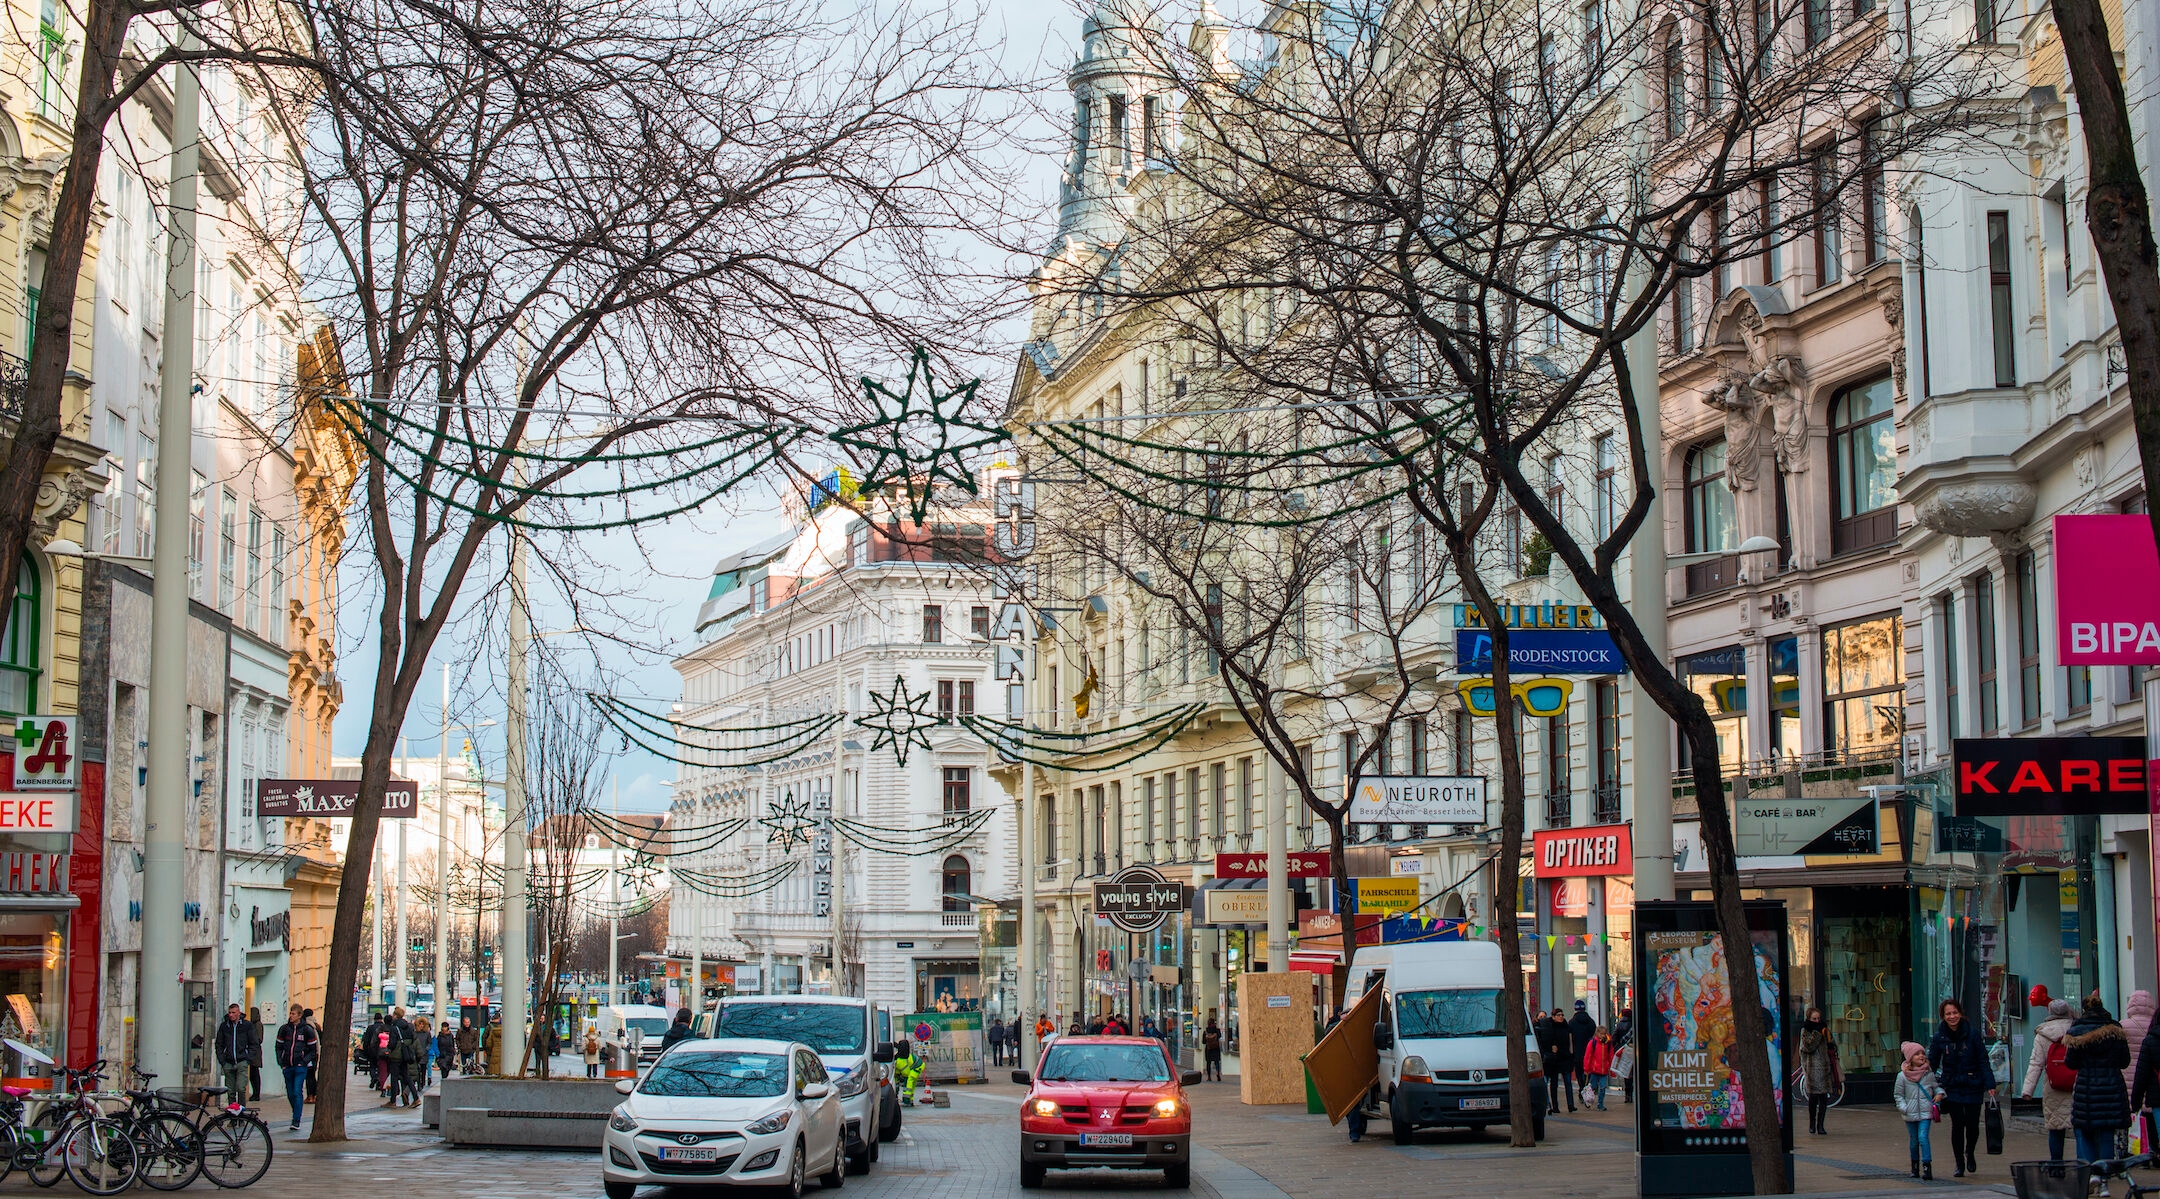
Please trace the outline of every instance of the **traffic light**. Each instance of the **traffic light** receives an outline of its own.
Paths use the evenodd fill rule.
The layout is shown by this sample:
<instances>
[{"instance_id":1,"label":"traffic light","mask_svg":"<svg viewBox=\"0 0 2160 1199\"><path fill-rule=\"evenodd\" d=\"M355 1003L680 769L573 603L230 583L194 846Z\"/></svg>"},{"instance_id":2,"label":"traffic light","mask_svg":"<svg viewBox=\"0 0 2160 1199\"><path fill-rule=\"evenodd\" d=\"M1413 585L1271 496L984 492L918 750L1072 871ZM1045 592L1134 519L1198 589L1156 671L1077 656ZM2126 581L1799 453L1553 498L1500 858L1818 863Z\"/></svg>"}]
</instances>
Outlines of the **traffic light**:
<instances>
[{"instance_id":1,"label":"traffic light","mask_svg":"<svg viewBox=\"0 0 2160 1199\"><path fill-rule=\"evenodd\" d=\"M494 950L492 946L483 946L480 951L480 956L484 959L491 959L494 955Z\"/></svg>"},{"instance_id":2,"label":"traffic light","mask_svg":"<svg viewBox=\"0 0 2160 1199\"><path fill-rule=\"evenodd\" d=\"M413 953L424 952L425 948L425 944L423 938L415 936L410 938L409 948Z\"/></svg>"}]
</instances>

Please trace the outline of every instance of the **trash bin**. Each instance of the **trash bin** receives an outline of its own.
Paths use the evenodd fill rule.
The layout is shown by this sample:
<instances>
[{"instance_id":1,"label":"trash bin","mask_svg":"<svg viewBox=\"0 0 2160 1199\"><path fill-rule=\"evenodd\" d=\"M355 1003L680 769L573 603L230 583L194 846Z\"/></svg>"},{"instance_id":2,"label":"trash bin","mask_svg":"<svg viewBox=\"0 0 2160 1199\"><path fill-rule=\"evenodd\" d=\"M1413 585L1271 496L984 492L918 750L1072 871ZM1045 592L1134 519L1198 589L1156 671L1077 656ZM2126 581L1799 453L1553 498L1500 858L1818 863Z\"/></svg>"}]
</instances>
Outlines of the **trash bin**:
<instances>
[{"instance_id":1,"label":"trash bin","mask_svg":"<svg viewBox=\"0 0 2160 1199\"><path fill-rule=\"evenodd\" d=\"M1309 1114L1327 1115L1327 1111L1308 1068L1304 1071L1307 1108Z\"/></svg>"},{"instance_id":2,"label":"trash bin","mask_svg":"<svg viewBox=\"0 0 2160 1199\"><path fill-rule=\"evenodd\" d=\"M2092 1164L2081 1160L2062 1161L2025 1161L2012 1163L2010 1167L2018 1199L2085 1199L2089 1191L2092 1174Z\"/></svg>"}]
</instances>

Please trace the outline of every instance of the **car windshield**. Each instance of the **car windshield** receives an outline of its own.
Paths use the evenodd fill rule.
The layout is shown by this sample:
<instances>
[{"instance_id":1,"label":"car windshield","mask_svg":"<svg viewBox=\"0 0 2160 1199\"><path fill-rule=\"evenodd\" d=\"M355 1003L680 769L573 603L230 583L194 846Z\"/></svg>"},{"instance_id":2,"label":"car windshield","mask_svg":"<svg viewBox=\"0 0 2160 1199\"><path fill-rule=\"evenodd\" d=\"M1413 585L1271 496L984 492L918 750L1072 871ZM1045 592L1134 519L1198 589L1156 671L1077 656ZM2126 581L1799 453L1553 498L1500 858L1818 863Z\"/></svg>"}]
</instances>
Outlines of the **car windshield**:
<instances>
[{"instance_id":1,"label":"car windshield","mask_svg":"<svg viewBox=\"0 0 2160 1199\"><path fill-rule=\"evenodd\" d=\"M640 1094L665 1096L708 1098L774 1098L786 1093L789 1073L788 1059L785 1054L730 1051L679 1051L660 1058L637 1088Z\"/></svg>"},{"instance_id":2,"label":"car windshield","mask_svg":"<svg viewBox=\"0 0 2160 1199\"><path fill-rule=\"evenodd\" d=\"M823 1054L858 1054L863 1052L866 1021L863 1009L852 1005L828 1004L755 1003L727 1005L721 1009L714 1036L800 1042Z\"/></svg>"},{"instance_id":3,"label":"car windshield","mask_svg":"<svg viewBox=\"0 0 2160 1199\"><path fill-rule=\"evenodd\" d=\"M658 1037L664 1035L669 1023L662 1017L625 1017L622 1022L626 1027L640 1030L649 1037Z\"/></svg>"},{"instance_id":4,"label":"car windshield","mask_svg":"<svg viewBox=\"0 0 2160 1199\"><path fill-rule=\"evenodd\" d=\"M1045 1081L1119 1081L1162 1082L1170 1079L1166 1057L1160 1048L1146 1045L1107 1044L1052 1044L1043 1061L1039 1076Z\"/></svg>"},{"instance_id":5,"label":"car windshield","mask_svg":"<svg viewBox=\"0 0 2160 1199\"><path fill-rule=\"evenodd\" d=\"M1500 990L1494 989L1447 989L1404 992L1396 996L1398 1036L1402 1038L1453 1038L1504 1035L1504 1021Z\"/></svg>"}]
</instances>

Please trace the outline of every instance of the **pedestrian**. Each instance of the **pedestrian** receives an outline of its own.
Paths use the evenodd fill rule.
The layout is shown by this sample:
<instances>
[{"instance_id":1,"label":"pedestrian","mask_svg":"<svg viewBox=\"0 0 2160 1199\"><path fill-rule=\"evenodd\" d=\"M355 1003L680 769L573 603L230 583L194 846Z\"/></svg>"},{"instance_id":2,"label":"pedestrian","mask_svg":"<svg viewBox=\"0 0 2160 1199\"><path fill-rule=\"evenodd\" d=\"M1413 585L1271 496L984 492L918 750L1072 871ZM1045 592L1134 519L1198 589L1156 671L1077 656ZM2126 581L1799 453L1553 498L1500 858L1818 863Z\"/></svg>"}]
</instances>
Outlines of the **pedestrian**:
<instances>
[{"instance_id":1,"label":"pedestrian","mask_svg":"<svg viewBox=\"0 0 2160 1199\"><path fill-rule=\"evenodd\" d=\"M1571 1093L1581 1092L1588 1085L1587 1072L1584 1068L1583 1059L1598 1031L1597 1022L1588 1014L1586 1001L1579 999L1573 1003L1573 1015L1567 1019L1571 1059L1575 1069L1570 1078Z\"/></svg>"},{"instance_id":2,"label":"pedestrian","mask_svg":"<svg viewBox=\"0 0 2160 1199\"><path fill-rule=\"evenodd\" d=\"M264 1029L260 1006L250 1006L249 1011L249 1022L252 1027L255 1047L250 1064L250 1089L247 1098L249 1102L260 1103L262 1099L262 1051Z\"/></svg>"},{"instance_id":3,"label":"pedestrian","mask_svg":"<svg viewBox=\"0 0 2160 1199\"><path fill-rule=\"evenodd\" d=\"M1057 1026L1046 1013L1038 1017L1035 1027L1035 1035L1038 1041L1056 1032Z\"/></svg>"},{"instance_id":4,"label":"pedestrian","mask_svg":"<svg viewBox=\"0 0 2160 1199\"><path fill-rule=\"evenodd\" d=\"M2135 1053L2151 1030L2155 1008L2155 999L2153 993L2147 990L2139 989L2132 992L2125 1001L2124 1015L2121 1022L2128 1043ZM2130 1071L2126 1071L2126 1086L2135 1085Z\"/></svg>"},{"instance_id":5,"label":"pedestrian","mask_svg":"<svg viewBox=\"0 0 2160 1199\"><path fill-rule=\"evenodd\" d=\"M1571 1057L1571 1041L1567 1025L1557 1008L1536 1023L1535 1033L1548 1082L1549 1115L1560 1112L1561 1094L1565 1093L1568 1109L1572 1113L1576 1108L1575 1098L1568 1081L1575 1069Z\"/></svg>"},{"instance_id":6,"label":"pedestrian","mask_svg":"<svg viewBox=\"0 0 2160 1199\"><path fill-rule=\"evenodd\" d=\"M1974 1151L1979 1139L1982 1103L1995 1095L1997 1084L1984 1043L1957 998L1946 998L1938 1005L1939 1023L1928 1048L1929 1065L1935 1072L1944 1097L1941 1104L1952 1120L1952 1147L1956 1178L1978 1169Z\"/></svg>"},{"instance_id":7,"label":"pedestrian","mask_svg":"<svg viewBox=\"0 0 2160 1199\"><path fill-rule=\"evenodd\" d=\"M1086 1034L1091 1035L1102 1035L1107 1025L1107 1021L1104 1015L1098 1013L1090 1019L1086 1027Z\"/></svg>"},{"instance_id":8,"label":"pedestrian","mask_svg":"<svg viewBox=\"0 0 2160 1199\"><path fill-rule=\"evenodd\" d=\"M453 1066L459 1063L456 1033L446 1019L436 1031L436 1051L435 1056L440 1077L446 1080L452 1072Z\"/></svg>"},{"instance_id":9,"label":"pedestrian","mask_svg":"<svg viewBox=\"0 0 2160 1199\"><path fill-rule=\"evenodd\" d=\"M469 1075L475 1072L476 1060L480 1050L480 1031L475 1021L468 1016L463 1018L461 1025L456 1034L456 1045L459 1056L461 1073Z\"/></svg>"},{"instance_id":10,"label":"pedestrian","mask_svg":"<svg viewBox=\"0 0 2160 1199\"><path fill-rule=\"evenodd\" d=\"M1211 1014L1202 1033L1202 1043L1204 1058L1204 1081L1223 1081L1222 1071L1223 1033L1215 1017Z\"/></svg>"},{"instance_id":11,"label":"pedestrian","mask_svg":"<svg viewBox=\"0 0 2160 1199\"><path fill-rule=\"evenodd\" d=\"M2133 1062L2124 1028L2106 1009L2097 990L2088 995L2077 1019L2064 1038L2064 1064L2076 1073L2072 1102L2072 1123L2080 1159L2091 1162L2115 1159L2115 1134L2131 1125L2131 1110L2123 1073ZM2108 1194L2104 1178L2099 1185L2099 1195Z\"/></svg>"},{"instance_id":12,"label":"pedestrian","mask_svg":"<svg viewBox=\"0 0 2160 1199\"><path fill-rule=\"evenodd\" d=\"M1005 1031L1001 1021L992 1018L986 1030L986 1036L993 1066L1000 1066L1004 1065L1005 1043Z\"/></svg>"},{"instance_id":13,"label":"pedestrian","mask_svg":"<svg viewBox=\"0 0 2160 1199\"><path fill-rule=\"evenodd\" d=\"M1615 1051L1614 1074L1621 1079L1624 1100L1632 1105L1634 1065L1636 1058L1633 1043L1632 1007L1622 1007L1613 1036Z\"/></svg>"},{"instance_id":14,"label":"pedestrian","mask_svg":"<svg viewBox=\"0 0 2160 1199\"><path fill-rule=\"evenodd\" d=\"M904 1038L896 1043L896 1054L892 1064L894 1075L901 1087L901 1104L913 1108L923 1072L923 1063L914 1054L911 1039Z\"/></svg>"},{"instance_id":15,"label":"pedestrian","mask_svg":"<svg viewBox=\"0 0 2160 1199\"><path fill-rule=\"evenodd\" d=\"M582 1055L585 1068L585 1076L589 1079L600 1077L601 1042L596 1025L588 1025L582 1045Z\"/></svg>"},{"instance_id":16,"label":"pedestrian","mask_svg":"<svg viewBox=\"0 0 2160 1199\"><path fill-rule=\"evenodd\" d=\"M1151 1014L1143 1017L1141 1028L1141 1035L1149 1039L1161 1040L1161 1034L1155 1020Z\"/></svg>"},{"instance_id":17,"label":"pedestrian","mask_svg":"<svg viewBox=\"0 0 2160 1199\"><path fill-rule=\"evenodd\" d=\"M230 1003L224 1019L217 1028L214 1039L214 1055L221 1072L224 1089L229 1102L244 1102L248 1094L248 1072L258 1047L254 1025L245 1018L240 1003Z\"/></svg>"},{"instance_id":18,"label":"pedestrian","mask_svg":"<svg viewBox=\"0 0 2160 1199\"><path fill-rule=\"evenodd\" d=\"M1610 1033L1599 1028L1593 1034L1590 1043L1585 1047L1581 1067L1599 1111L1607 1110L1605 1099L1615 1054Z\"/></svg>"},{"instance_id":19,"label":"pedestrian","mask_svg":"<svg viewBox=\"0 0 2160 1199\"><path fill-rule=\"evenodd\" d=\"M286 1093L291 1105L292 1112L289 1130L297 1131L300 1126L307 1090L307 1079L319 1056L320 1036L306 1021L304 1011L299 1004L290 1006L288 1020L277 1029L274 1056L282 1072Z\"/></svg>"},{"instance_id":20,"label":"pedestrian","mask_svg":"<svg viewBox=\"0 0 2160 1199\"><path fill-rule=\"evenodd\" d=\"M2160 1028L2149 1027L2137 1051L2136 1063L2132 1071L2131 1104L2133 1110L2143 1113L2147 1138L2153 1137L2154 1127L2151 1121L2151 1111L2154 1101L2160 1098ZM2155 1152L2149 1146L2146 1152Z\"/></svg>"},{"instance_id":21,"label":"pedestrian","mask_svg":"<svg viewBox=\"0 0 2160 1199\"><path fill-rule=\"evenodd\" d=\"M1809 1006L1804 1015L1799 1043L1799 1058L1808 1105L1810 1134L1827 1135L1826 1121L1832 1094L1841 1083L1842 1075L1837 1048L1820 1008Z\"/></svg>"},{"instance_id":22,"label":"pedestrian","mask_svg":"<svg viewBox=\"0 0 2160 1199\"><path fill-rule=\"evenodd\" d=\"M692 1038L690 1008L684 1007L678 1009L670 1026L662 1036L661 1049L663 1053L676 1044Z\"/></svg>"},{"instance_id":23,"label":"pedestrian","mask_svg":"<svg viewBox=\"0 0 2160 1199\"><path fill-rule=\"evenodd\" d=\"M2047 1018L2033 1029L2033 1044L2022 1088L2026 1099L2040 1098L2051 1161L2064 1161L2065 1145L2072 1132L2072 1115L2075 1074L2063 1061L2067 1051L2063 1042L2074 1022L2070 1002L2057 997L2047 1005Z\"/></svg>"},{"instance_id":24,"label":"pedestrian","mask_svg":"<svg viewBox=\"0 0 2160 1199\"><path fill-rule=\"evenodd\" d=\"M1927 1051L1915 1041L1901 1044L1903 1063L1894 1083L1894 1100L1907 1126L1911 1175L1916 1178L1932 1181L1932 1124L1937 1119L1942 1090L1935 1074L1930 1068Z\"/></svg>"},{"instance_id":25,"label":"pedestrian","mask_svg":"<svg viewBox=\"0 0 2160 1199\"><path fill-rule=\"evenodd\" d=\"M363 1065L370 1080L370 1089L380 1095L383 1089L389 1039L388 1020L386 1014L372 1016L370 1022L362 1032L356 1055L356 1065Z\"/></svg>"},{"instance_id":26,"label":"pedestrian","mask_svg":"<svg viewBox=\"0 0 2160 1199\"><path fill-rule=\"evenodd\" d=\"M432 1032L428 1018L416 1016L406 1024L402 1078L404 1106L413 1107L419 1105L421 1093L425 1089L428 1070L428 1054L432 1044Z\"/></svg>"},{"instance_id":27,"label":"pedestrian","mask_svg":"<svg viewBox=\"0 0 2160 1199\"><path fill-rule=\"evenodd\" d=\"M383 1025L383 1032L377 1043L382 1052L381 1067L385 1107L401 1106L404 1086L404 1065L412 1029L401 1005L392 1008Z\"/></svg>"},{"instance_id":28,"label":"pedestrian","mask_svg":"<svg viewBox=\"0 0 2160 1199\"><path fill-rule=\"evenodd\" d=\"M308 1066L306 1073L306 1101L312 1103L316 1101L318 1088L318 1070L320 1062L320 1049L322 1042L321 1030L312 1009L305 1009L302 1014L302 1022L315 1033L317 1048L316 1060Z\"/></svg>"}]
</instances>

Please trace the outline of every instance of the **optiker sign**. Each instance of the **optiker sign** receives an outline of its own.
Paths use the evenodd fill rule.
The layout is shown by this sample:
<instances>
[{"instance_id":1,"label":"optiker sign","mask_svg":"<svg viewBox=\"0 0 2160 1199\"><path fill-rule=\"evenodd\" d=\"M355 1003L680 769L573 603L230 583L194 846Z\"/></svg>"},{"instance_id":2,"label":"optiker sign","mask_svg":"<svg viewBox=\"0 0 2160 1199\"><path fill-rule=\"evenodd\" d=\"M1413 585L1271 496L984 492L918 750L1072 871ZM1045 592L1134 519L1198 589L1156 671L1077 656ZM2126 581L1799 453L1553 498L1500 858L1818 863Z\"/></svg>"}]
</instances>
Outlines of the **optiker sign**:
<instances>
[{"instance_id":1,"label":"optiker sign","mask_svg":"<svg viewBox=\"0 0 2160 1199\"><path fill-rule=\"evenodd\" d=\"M2152 527L2146 515L2101 514L2052 517L2053 553L2058 649L2062 663L2069 666L2160 665L2160 553L2156 553Z\"/></svg>"},{"instance_id":2,"label":"optiker sign","mask_svg":"<svg viewBox=\"0 0 2160 1199\"><path fill-rule=\"evenodd\" d=\"M2141 814L2148 810L2145 744L2141 737L2037 737L2002 739L1959 739L1953 742L1957 816L1970 817Z\"/></svg>"}]
</instances>

